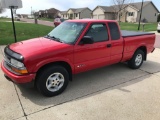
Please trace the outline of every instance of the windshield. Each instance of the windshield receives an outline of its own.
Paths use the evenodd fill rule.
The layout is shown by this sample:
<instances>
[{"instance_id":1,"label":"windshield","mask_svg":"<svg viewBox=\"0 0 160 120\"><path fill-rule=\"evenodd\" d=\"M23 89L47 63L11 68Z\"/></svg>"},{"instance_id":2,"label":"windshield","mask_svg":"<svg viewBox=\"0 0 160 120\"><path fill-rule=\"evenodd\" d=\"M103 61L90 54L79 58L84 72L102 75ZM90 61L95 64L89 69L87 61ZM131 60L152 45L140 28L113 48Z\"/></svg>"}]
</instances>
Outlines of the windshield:
<instances>
[{"instance_id":1,"label":"windshield","mask_svg":"<svg viewBox=\"0 0 160 120\"><path fill-rule=\"evenodd\" d=\"M52 37L57 38L62 42L66 43L70 43L70 44L75 42L78 37L85 26L85 23L71 22L64 22L62 23L51 31L48 35L48 36Z\"/></svg>"}]
</instances>

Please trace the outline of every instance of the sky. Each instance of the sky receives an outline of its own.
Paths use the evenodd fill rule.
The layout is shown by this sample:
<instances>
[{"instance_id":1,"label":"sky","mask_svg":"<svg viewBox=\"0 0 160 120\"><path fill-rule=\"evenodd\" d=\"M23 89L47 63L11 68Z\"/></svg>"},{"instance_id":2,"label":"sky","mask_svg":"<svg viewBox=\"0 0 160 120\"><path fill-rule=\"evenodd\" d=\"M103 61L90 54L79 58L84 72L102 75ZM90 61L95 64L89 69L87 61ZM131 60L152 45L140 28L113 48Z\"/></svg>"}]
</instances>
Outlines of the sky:
<instances>
[{"instance_id":1,"label":"sky","mask_svg":"<svg viewBox=\"0 0 160 120\"><path fill-rule=\"evenodd\" d=\"M113 1L111 0L22 0L22 3L23 7L19 9L17 9L16 13L19 14L29 14L31 13L31 9L35 11L48 9L51 8L55 8L61 11L64 11L69 9L70 8L74 8L89 7L92 11L96 6L100 5L105 6L109 6L113 4ZM152 0L152 1L154 4L158 9L160 12L160 1L158 0ZM0 16L6 16L10 17L10 13L11 14L9 9L6 9L6 11L4 13L0 14ZM128 1L136 2L140 2L143 0L129 0ZM145 1L150 1L148 0L144 0Z\"/></svg>"}]
</instances>

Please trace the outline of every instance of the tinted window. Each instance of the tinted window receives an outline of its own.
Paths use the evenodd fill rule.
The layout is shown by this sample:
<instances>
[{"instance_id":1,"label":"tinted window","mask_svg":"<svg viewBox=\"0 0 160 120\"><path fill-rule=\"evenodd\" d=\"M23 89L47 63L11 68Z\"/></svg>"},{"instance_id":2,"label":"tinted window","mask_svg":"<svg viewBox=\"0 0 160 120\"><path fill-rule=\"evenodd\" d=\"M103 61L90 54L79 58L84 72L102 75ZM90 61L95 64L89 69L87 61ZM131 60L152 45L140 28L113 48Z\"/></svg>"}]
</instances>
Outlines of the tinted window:
<instances>
[{"instance_id":1,"label":"tinted window","mask_svg":"<svg viewBox=\"0 0 160 120\"><path fill-rule=\"evenodd\" d=\"M112 40L116 40L120 39L120 36L119 29L116 23L108 23L109 28L110 30L111 38Z\"/></svg>"},{"instance_id":2,"label":"tinted window","mask_svg":"<svg viewBox=\"0 0 160 120\"><path fill-rule=\"evenodd\" d=\"M93 24L89 29L86 35L87 36L92 36L94 41L97 42L108 40L108 34L107 29L105 24Z\"/></svg>"}]
</instances>

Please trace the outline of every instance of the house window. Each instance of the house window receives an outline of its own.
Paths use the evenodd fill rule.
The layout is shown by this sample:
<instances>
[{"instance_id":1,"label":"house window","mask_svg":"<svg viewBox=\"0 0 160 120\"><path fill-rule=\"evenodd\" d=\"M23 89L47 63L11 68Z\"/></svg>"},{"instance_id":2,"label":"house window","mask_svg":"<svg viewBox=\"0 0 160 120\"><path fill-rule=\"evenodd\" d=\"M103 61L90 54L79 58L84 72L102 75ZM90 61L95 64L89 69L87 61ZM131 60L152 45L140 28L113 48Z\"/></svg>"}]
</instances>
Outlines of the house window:
<instances>
[{"instance_id":1,"label":"house window","mask_svg":"<svg viewBox=\"0 0 160 120\"><path fill-rule=\"evenodd\" d=\"M70 17L73 17L73 14L70 14Z\"/></svg>"},{"instance_id":2,"label":"house window","mask_svg":"<svg viewBox=\"0 0 160 120\"><path fill-rule=\"evenodd\" d=\"M134 12L128 12L128 16L134 16Z\"/></svg>"},{"instance_id":3,"label":"house window","mask_svg":"<svg viewBox=\"0 0 160 120\"><path fill-rule=\"evenodd\" d=\"M75 16L78 17L78 14L76 12Z\"/></svg>"},{"instance_id":4,"label":"house window","mask_svg":"<svg viewBox=\"0 0 160 120\"><path fill-rule=\"evenodd\" d=\"M155 12L155 17L157 15Z\"/></svg>"}]
</instances>

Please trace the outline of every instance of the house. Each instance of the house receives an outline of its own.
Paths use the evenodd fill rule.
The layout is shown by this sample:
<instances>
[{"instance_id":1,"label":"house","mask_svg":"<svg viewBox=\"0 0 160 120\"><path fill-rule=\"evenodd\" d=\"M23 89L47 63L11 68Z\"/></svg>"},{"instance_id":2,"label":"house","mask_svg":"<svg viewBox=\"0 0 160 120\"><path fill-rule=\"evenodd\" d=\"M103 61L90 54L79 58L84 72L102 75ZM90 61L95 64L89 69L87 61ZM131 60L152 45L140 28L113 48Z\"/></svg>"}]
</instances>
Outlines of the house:
<instances>
[{"instance_id":1,"label":"house","mask_svg":"<svg viewBox=\"0 0 160 120\"><path fill-rule=\"evenodd\" d=\"M61 11L61 17L65 19L68 19L67 15L67 11Z\"/></svg>"},{"instance_id":2,"label":"house","mask_svg":"<svg viewBox=\"0 0 160 120\"><path fill-rule=\"evenodd\" d=\"M117 6L97 6L92 12L92 17L95 19L109 19L113 20L111 19L119 20L118 17L119 19L118 15L119 17L120 15L120 21L125 22L138 22L140 17L141 9L141 4L143 3L139 2L136 2L138 3L134 3L126 4L124 5L122 10L120 11L119 12ZM159 11L153 3L152 1L145 1L142 8L142 14L141 21L146 22L157 22L157 18Z\"/></svg>"},{"instance_id":3,"label":"house","mask_svg":"<svg viewBox=\"0 0 160 120\"><path fill-rule=\"evenodd\" d=\"M91 18L91 15L92 11L87 7L83 8L71 8L67 11L63 11L61 12L62 16L62 18L67 19L78 19L87 18Z\"/></svg>"},{"instance_id":4,"label":"house","mask_svg":"<svg viewBox=\"0 0 160 120\"><path fill-rule=\"evenodd\" d=\"M39 10L38 15L39 19L40 18L45 16L45 10Z\"/></svg>"},{"instance_id":5,"label":"house","mask_svg":"<svg viewBox=\"0 0 160 120\"><path fill-rule=\"evenodd\" d=\"M114 20L115 19L114 15L115 17L115 12L113 8L109 6L97 6L92 12L92 18L95 19L105 19Z\"/></svg>"},{"instance_id":6,"label":"house","mask_svg":"<svg viewBox=\"0 0 160 120\"><path fill-rule=\"evenodd\" d=\"M54 18L58 16L61 17L60 11L54 8L49 8L51 9L42 10L38 10L40 11L36 12L36 16L37 14L39 18L43 17L50 18Z\"/></svg>"}]
</instances>

